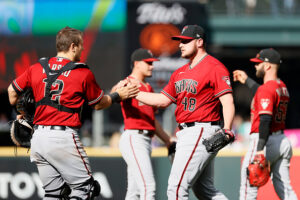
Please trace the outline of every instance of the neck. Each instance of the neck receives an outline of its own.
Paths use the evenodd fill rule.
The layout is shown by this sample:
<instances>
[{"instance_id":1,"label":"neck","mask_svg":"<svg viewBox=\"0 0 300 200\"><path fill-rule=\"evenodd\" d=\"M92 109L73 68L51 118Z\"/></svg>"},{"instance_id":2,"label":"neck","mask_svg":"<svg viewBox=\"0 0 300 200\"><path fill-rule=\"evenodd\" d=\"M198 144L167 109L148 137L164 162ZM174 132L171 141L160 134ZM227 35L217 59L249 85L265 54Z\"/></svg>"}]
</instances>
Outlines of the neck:
<instances>
[{"instance_id":1,"label":"neck","mask_svg":"<svg viewBox=\"0 0 300 200\"><path fill-rule=\"evenodd\" d=\"M58 52L56 56L57 57L62 57L68 59L72 61L74 61L75 57L74 59L74 54L71 54L73 53L69 51L67 52Z\"/></svg>"},{"instance_id":2,"label":"neck","mask_svg":"<svg viewBox=\"0 0 300 200\"><path fill-rule=\"evenodd\" d=\"M198 49L197 54L196 52L195 56L190 59L191 62L190 67L192 68L196 66L199 62L200 60L204 58L205 55L206 57L207 52L203 49Z\"/></svg>"},{"instance_id":3,"label":"neck","mask_svg":"<svg viewBox=\"0 0 300 200\"><path fill-rule=\"evenodd\" d=\"M265 83L271 80L277 80L278 79L277 72L273 70L272 71L266 72L266 73L263 80L264 80L264 84Z\"/></svg>"},{"instance_id":4,"label":"neck","mask_svg":"<svg viewBox=\"0 0 300 200\"><path fill-rule=\"evenodd\" d=\"M132 77L133 77L138 80L142 82L144 82L145 78L145 76L138 72L134 70L133 70L131 74L129 75Z\"/></svg>"}]
</instances>

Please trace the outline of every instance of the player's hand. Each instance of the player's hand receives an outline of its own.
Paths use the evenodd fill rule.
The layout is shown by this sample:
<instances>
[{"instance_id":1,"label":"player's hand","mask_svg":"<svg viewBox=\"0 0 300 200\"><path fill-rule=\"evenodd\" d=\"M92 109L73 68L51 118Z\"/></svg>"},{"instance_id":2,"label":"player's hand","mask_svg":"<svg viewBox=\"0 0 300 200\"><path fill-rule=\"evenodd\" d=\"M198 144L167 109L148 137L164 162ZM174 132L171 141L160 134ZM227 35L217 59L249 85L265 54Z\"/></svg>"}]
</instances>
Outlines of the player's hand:
<instances>
[{"instance_id":1,"label":"player's hand","mask_svg":"<svg viewBox=\"0 0 300 200\"><path fill-rule=\"evenodd\" d=\"M240 70L237 70L233 71L233 79L235 82L238 81L243 84L245 84L246 80L247 80L248 76L244 71Z\"/></svg>"},{"instance_id":2,"label":"player's hand","mask_svg":"<svg viewBox=\"0 0 300 200\"><path fill-rule=\"evenodd\" d=\"M22 115L17 115L16 119L24 119L24 115L20 114Z\"/></svg>"},{"instance_id":3,"label":"player's hand","mask_svg":"<svg viewBox=\"0 0 300 200\"><path fill-rule=\"evenodd\" d=\"M139 90L137 86L135 85L126 85L126 86L116 89L116 91L119 95L122 101L123 100L130 98L136 97L139 92Z\"/></svg>"},{"instance_id":4,"label":"player's hand","mask_svg":"<svg viewBox=\"0 0 300 200\"><path fill-rule=\"evenodd\" d=\"M127 77L128 85L133 85L139 88L140 86L141 88L141 83L138 79L134 79L128 78Z\"/></svg>"}]
</instances>

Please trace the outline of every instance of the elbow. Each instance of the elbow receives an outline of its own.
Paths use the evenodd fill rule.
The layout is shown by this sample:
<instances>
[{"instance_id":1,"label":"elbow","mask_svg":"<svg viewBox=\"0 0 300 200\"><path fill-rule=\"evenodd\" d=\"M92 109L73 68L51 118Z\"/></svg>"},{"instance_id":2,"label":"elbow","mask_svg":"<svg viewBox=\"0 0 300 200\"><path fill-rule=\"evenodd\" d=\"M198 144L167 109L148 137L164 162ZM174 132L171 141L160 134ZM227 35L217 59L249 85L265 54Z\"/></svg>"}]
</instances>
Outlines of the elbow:
<instances>
[{"instance_id":1,"label":"elbow","mask_svg":"<svg viewBox=\"0 0 300 200\"><path fill-rule=\"evenodd\" d=\"M163 103L158 103L157 107L161 108L165 108L169 106L171 104L167 103L165 103L161 102Z\"/></svg>"}]
</instances>

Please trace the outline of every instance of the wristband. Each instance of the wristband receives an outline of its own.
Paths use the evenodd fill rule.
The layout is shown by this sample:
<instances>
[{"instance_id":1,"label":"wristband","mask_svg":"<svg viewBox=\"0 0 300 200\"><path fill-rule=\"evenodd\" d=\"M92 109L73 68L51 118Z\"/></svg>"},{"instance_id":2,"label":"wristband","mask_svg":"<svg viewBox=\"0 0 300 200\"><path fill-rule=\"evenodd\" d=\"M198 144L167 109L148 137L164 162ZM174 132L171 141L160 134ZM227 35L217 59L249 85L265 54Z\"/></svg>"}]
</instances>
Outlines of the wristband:
<instances>
[{"instance_id":1,"label":"wristband","mask_svg":"<svg viewBox=\"0 0 300 200\"><path fill-rule=\"evenodd\" d=\"M117 103L121 102L121 98L117 92L114 92L108 95L111 97L112 103Z\"/></svg>"}]
</instances>

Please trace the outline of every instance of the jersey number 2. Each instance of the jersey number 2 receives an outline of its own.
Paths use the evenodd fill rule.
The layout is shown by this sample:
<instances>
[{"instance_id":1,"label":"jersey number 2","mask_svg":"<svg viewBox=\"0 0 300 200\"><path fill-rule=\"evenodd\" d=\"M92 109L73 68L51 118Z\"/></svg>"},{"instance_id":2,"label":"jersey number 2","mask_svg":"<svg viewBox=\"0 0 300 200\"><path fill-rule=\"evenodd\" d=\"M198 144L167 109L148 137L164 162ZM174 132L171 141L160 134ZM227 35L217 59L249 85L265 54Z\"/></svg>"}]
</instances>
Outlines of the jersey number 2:
<instances>
[{"instance_id":1,"label":"jersey number 2","mask_svg":"<svg viewBox=\"0 0 300 200\"><path fill-rule=\"evenodd\" d=\"M52 89L51 87L50 94L51 100L58 104L60 104L60 100L61 94L63 90L64 86L64 82L62 80L56 79L52 84ZM47 84L49 84L45 81L48 79L44 79L43 82L45 83L45 87L44 91L46 92ZM45 94L44 95L45 97Z\"/></svg>"}]
</instances>

